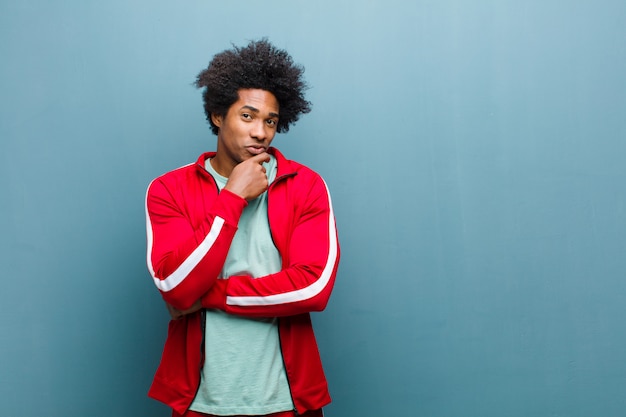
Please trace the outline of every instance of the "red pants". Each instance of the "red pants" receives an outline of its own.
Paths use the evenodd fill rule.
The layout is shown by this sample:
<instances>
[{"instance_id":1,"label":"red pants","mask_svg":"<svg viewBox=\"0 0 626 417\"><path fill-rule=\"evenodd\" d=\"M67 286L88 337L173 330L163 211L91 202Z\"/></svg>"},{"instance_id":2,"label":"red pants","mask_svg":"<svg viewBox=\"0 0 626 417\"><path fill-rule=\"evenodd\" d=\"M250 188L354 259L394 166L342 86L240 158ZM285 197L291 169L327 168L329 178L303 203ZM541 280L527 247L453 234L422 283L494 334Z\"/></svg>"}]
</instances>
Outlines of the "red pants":
<instances>
[{"instance_id":1,"label":"red pants","mask_svg":"<svg viewBox=\"0 0 626 417\"><path fill-rule=\"evenodd\" d=\"M229 416L232 417L323 417L323 413L321 409L319 410L313 410L305 412L304 414L296 415L294 411L289 411L274 413L262 416L250 416L246 415L236 416ZM172 417L218 417L211 414L206 414L189 410L183 415L177 413L176 411L173 411Z\"/></svg>"}]
</instances>

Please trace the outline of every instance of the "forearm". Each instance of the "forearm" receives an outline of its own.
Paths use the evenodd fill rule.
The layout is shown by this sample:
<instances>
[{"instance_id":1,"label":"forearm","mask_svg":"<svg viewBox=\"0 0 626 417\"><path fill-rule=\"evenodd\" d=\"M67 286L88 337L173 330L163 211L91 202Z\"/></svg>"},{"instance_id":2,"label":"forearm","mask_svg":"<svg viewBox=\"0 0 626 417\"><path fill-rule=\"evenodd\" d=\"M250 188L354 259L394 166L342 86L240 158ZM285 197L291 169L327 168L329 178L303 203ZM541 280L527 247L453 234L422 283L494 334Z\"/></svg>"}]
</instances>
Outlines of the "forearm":
<instances>
[{"instance_id":1,"label":"forearm","mask_svg":"<svg viewBox=\"0 0 626 417\"><path fill-rule=\"evenodd\" d=\"M317 274L294 267L265 277L257 278L246 276L234 276L227 279L219 279L202 298L202 307L207 308L216 308L231 314L254 317L275 317L296 315L325 309L331 294L335 281L337 262L331 262L330 269Z\"/></svg>"},{"instance_id":2,"label":"forearm","mask_svg":"<svg viewBox=\"0 0 626 417\"><path fill-rule=\"evenodd\" d=\"M218 279L202 299L203 306L207 308L217 308L233 314L266 317L292 315L321 310L325 308L333 288L340 257L340 252L332 209L328 208L308 216L296 226L291 234L290 245L283 257L289 262L280 272L257 278L247 276L232 276L227 279Z\"/></svg>"},{"instance_id":3,"label":"forearm","mask_svg":"<svg viewBox=\"0 0 626 417\"><path fill-rule=\"evenodd\" d=\"M170 195L157 187L147 197L148 266L155 284L166 302L179 310L186 310L209 290L219 275L237 227L238 219L246 204L245 200L231 193L225 192L216 197L201 221L195 221L186 213L181 210L171 201L161 197Z\"/></svg>"}]
</instances>

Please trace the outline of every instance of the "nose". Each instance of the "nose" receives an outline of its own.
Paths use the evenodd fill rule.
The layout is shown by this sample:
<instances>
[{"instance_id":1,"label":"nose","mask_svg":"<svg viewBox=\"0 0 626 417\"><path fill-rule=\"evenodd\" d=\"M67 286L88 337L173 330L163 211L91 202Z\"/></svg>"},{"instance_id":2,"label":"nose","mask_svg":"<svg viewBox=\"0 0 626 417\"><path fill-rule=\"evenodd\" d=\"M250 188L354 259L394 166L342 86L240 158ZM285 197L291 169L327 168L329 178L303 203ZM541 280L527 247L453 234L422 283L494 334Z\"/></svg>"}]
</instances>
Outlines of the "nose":
<instances>
[{"instance_id":1,"label":"nose","mask_svg":"<svg viewBox=\"0 0 626 417\"><path fill-rule=\"evenodd\" d=\"M262 120L258 120L253 123L250 134L252 137L259 141L264 141L267 137L268 136L266 130L265 124Z\"/></svg>"}]
</instances>

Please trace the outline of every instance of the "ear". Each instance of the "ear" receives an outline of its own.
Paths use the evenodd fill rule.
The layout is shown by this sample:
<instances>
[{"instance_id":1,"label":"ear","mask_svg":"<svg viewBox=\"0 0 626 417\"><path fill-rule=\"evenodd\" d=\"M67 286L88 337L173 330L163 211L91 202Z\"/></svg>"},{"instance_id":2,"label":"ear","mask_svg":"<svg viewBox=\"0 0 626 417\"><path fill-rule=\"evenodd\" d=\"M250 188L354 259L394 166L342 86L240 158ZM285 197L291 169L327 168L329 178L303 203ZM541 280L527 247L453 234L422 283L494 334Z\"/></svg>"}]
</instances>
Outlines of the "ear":
<instances>
[{"instance_id":1,"label":"ear","mask_svg":"<svg viewBox=\"0 0 626 417\"><path fill-rule=\"evenodd\" d=\"M211 120L216 127L221 128L221 123L222 125L223 117L220 115L216 115L218 114L211 113Z\"/></svg>"}]
</instances>

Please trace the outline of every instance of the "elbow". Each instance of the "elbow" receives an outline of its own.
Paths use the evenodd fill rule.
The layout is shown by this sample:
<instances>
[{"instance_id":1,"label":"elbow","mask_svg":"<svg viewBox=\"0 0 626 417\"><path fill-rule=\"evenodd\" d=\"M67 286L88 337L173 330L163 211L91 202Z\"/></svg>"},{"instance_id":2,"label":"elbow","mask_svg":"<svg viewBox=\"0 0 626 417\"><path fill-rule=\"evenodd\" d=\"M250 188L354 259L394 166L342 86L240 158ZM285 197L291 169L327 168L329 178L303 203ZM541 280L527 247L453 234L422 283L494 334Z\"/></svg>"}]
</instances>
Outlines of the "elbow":
<instances>
[{"instance_id":1,"label":"elbow","mask_svg":"<svg viewBox=\"0 0 626 417\"><path fill-rule=\"evenodd\" d=\"M182 311L191 308L193 304L197 301L191 294L186 294L182 288L175 288L169 291L160 291L163 299L166 303L178 310Z\"/></svg>"},{"instance_id":2,"label":"elbow","mask_svg":"<svg viewBox=\"0 0 626 417\"><path fill-rule=\"evenodd\" d=\"M322 292L308 301L307 310L311 312L320 312L325 310L328 304L331 295L332 287Z\"/></svg>"}]
</instances>

